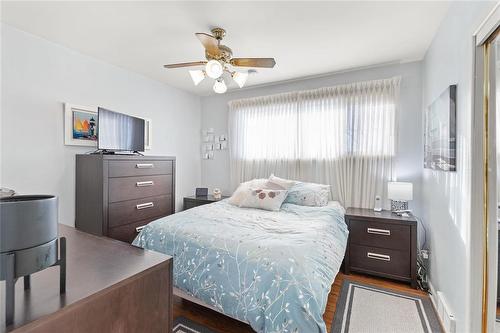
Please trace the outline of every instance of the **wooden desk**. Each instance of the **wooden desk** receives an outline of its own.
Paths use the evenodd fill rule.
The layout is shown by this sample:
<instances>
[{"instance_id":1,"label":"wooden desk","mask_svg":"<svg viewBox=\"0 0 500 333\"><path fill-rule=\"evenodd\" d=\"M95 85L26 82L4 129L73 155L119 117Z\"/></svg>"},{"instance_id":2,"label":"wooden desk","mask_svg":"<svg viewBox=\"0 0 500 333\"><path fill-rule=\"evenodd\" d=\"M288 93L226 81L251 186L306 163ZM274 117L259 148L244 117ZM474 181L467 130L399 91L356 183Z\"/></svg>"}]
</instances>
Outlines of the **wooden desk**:
<instances>
[{"instance_id":1,"label":"wooden desk","mask_svg":"<svg viewBox=\"0 0 500 333\"><path fill-rule=\"evenodd\" d=\"M59 272L57 266L33 274L31 278L31 290L24 291L22 278L16 284L16 302L14 323L6 331L25 332L151 332L172 332L172 274L173 262L171 257L158 253L137 248L122 242L81 232L71 227L59 225L59 235L67 237L67 277L66 294L59 295Z\"/></svg>"}]
</instances>

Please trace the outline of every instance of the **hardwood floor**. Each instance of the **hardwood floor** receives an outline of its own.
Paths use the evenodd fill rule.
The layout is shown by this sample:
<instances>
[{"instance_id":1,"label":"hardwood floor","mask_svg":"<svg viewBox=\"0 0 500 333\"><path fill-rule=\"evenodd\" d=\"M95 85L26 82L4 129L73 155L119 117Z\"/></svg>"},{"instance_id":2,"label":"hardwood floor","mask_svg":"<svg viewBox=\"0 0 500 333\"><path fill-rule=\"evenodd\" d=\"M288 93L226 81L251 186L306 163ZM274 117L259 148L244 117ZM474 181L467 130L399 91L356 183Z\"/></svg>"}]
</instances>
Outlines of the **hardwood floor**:
<instances>
[{"instance_id":1,"label":"hardwood floor","mask_svg":"<svg viewBox=\"0 0 500 333\"><path fill-rule=\"evenodd\" d=\"M254 332L248 325L193 303L174 297L174 317L183 316L192 320L209 328L215 332L224 333L250 333ZM337 302L341 289L342 283L346 277L355 281L373 285L379 287L387 288L422 296L428 297L424 292L413 289L407 284L391 281L386 279L382 279L355 274L346 275L339 273L336 278L330 292L326 309L323 317L326 323L327 328L330 329L334 316Z\"/></svg>"}]
</instances>

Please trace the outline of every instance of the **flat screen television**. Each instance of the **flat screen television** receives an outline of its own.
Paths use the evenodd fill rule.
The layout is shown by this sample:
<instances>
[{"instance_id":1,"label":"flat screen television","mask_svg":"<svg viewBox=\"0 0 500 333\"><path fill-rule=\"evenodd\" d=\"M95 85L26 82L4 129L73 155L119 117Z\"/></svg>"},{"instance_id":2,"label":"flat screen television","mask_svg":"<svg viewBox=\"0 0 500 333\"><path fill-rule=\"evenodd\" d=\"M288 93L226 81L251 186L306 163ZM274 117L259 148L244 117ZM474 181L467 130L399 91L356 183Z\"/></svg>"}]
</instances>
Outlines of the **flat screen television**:
<instances>
[{"instance_id":1,"label":"flat screen television","mask_svg":"<svg viewBox=\"0 0 500 333\"><path fill-rule=\"evenodd\" d=\"M138 118L98 107L98 122L97 126L98 130L98 149L111 152L116 151L126 151L137 152L144 151L145 142L145 123L144 119Z\"/></svg>"}]
</instances>

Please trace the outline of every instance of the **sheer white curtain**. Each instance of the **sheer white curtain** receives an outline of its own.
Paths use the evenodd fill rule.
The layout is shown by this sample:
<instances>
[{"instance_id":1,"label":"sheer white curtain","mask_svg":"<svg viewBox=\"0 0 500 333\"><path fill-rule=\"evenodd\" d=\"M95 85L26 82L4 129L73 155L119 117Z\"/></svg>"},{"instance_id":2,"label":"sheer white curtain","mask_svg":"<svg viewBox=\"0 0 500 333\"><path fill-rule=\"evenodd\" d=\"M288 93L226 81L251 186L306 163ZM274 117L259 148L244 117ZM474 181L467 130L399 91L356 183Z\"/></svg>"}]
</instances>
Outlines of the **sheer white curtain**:
<instances>
[{"instance_id":1,"label":"sheer white curtain","mask_svg":"<svg viewBox=\"0 0 500 333\"><path fill-rule=\"evenodd\" d=\"M281 177L306 181L330 184L332 199L340 201L344 206L365 207L373 207L375 196L380 195L385 199L385 185L393 176L393 160L396 149L396 120L398 104L400 77L390 79L371 81L298 92L233 101L229 103L229 137L231 180L233 187L244 181L254 178L266 178L272 173Z\"/></svg>"}]
</instances>

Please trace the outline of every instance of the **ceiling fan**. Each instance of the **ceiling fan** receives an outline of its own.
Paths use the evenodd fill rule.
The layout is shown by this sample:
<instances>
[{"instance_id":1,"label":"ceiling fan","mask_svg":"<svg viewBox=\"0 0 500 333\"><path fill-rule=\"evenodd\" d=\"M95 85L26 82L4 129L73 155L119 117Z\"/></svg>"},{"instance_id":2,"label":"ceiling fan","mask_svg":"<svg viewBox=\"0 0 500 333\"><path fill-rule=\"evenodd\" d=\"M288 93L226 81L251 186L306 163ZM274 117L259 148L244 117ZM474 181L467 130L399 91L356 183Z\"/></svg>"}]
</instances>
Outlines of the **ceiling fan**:
<instances>
[{"instance_id":1,"label":"ceiling fan","mask_svg":"<svg viewBox=\"0 0 500 333\"><path fill-rule=\"evenodd\" d=\"M205 33L195 33L196 37L200 40L205 49L205 53L206 61L189 62L164 65L165 68L171 69L185 67L204 66L204 69L192 70L189 71L194 84L197 85L207 76L215 80L213 90L217 93L226 93L227 87L222 76L224 72L229 73L241 89L244 85L250 72L255 72L254 70L238 71L232 69L232 67L270 68L272 68L276 65L274 58L232 58L232 49L220 43L227 32L221 28L212 28L212 35Z\"/></svg>"}]
</instances>

